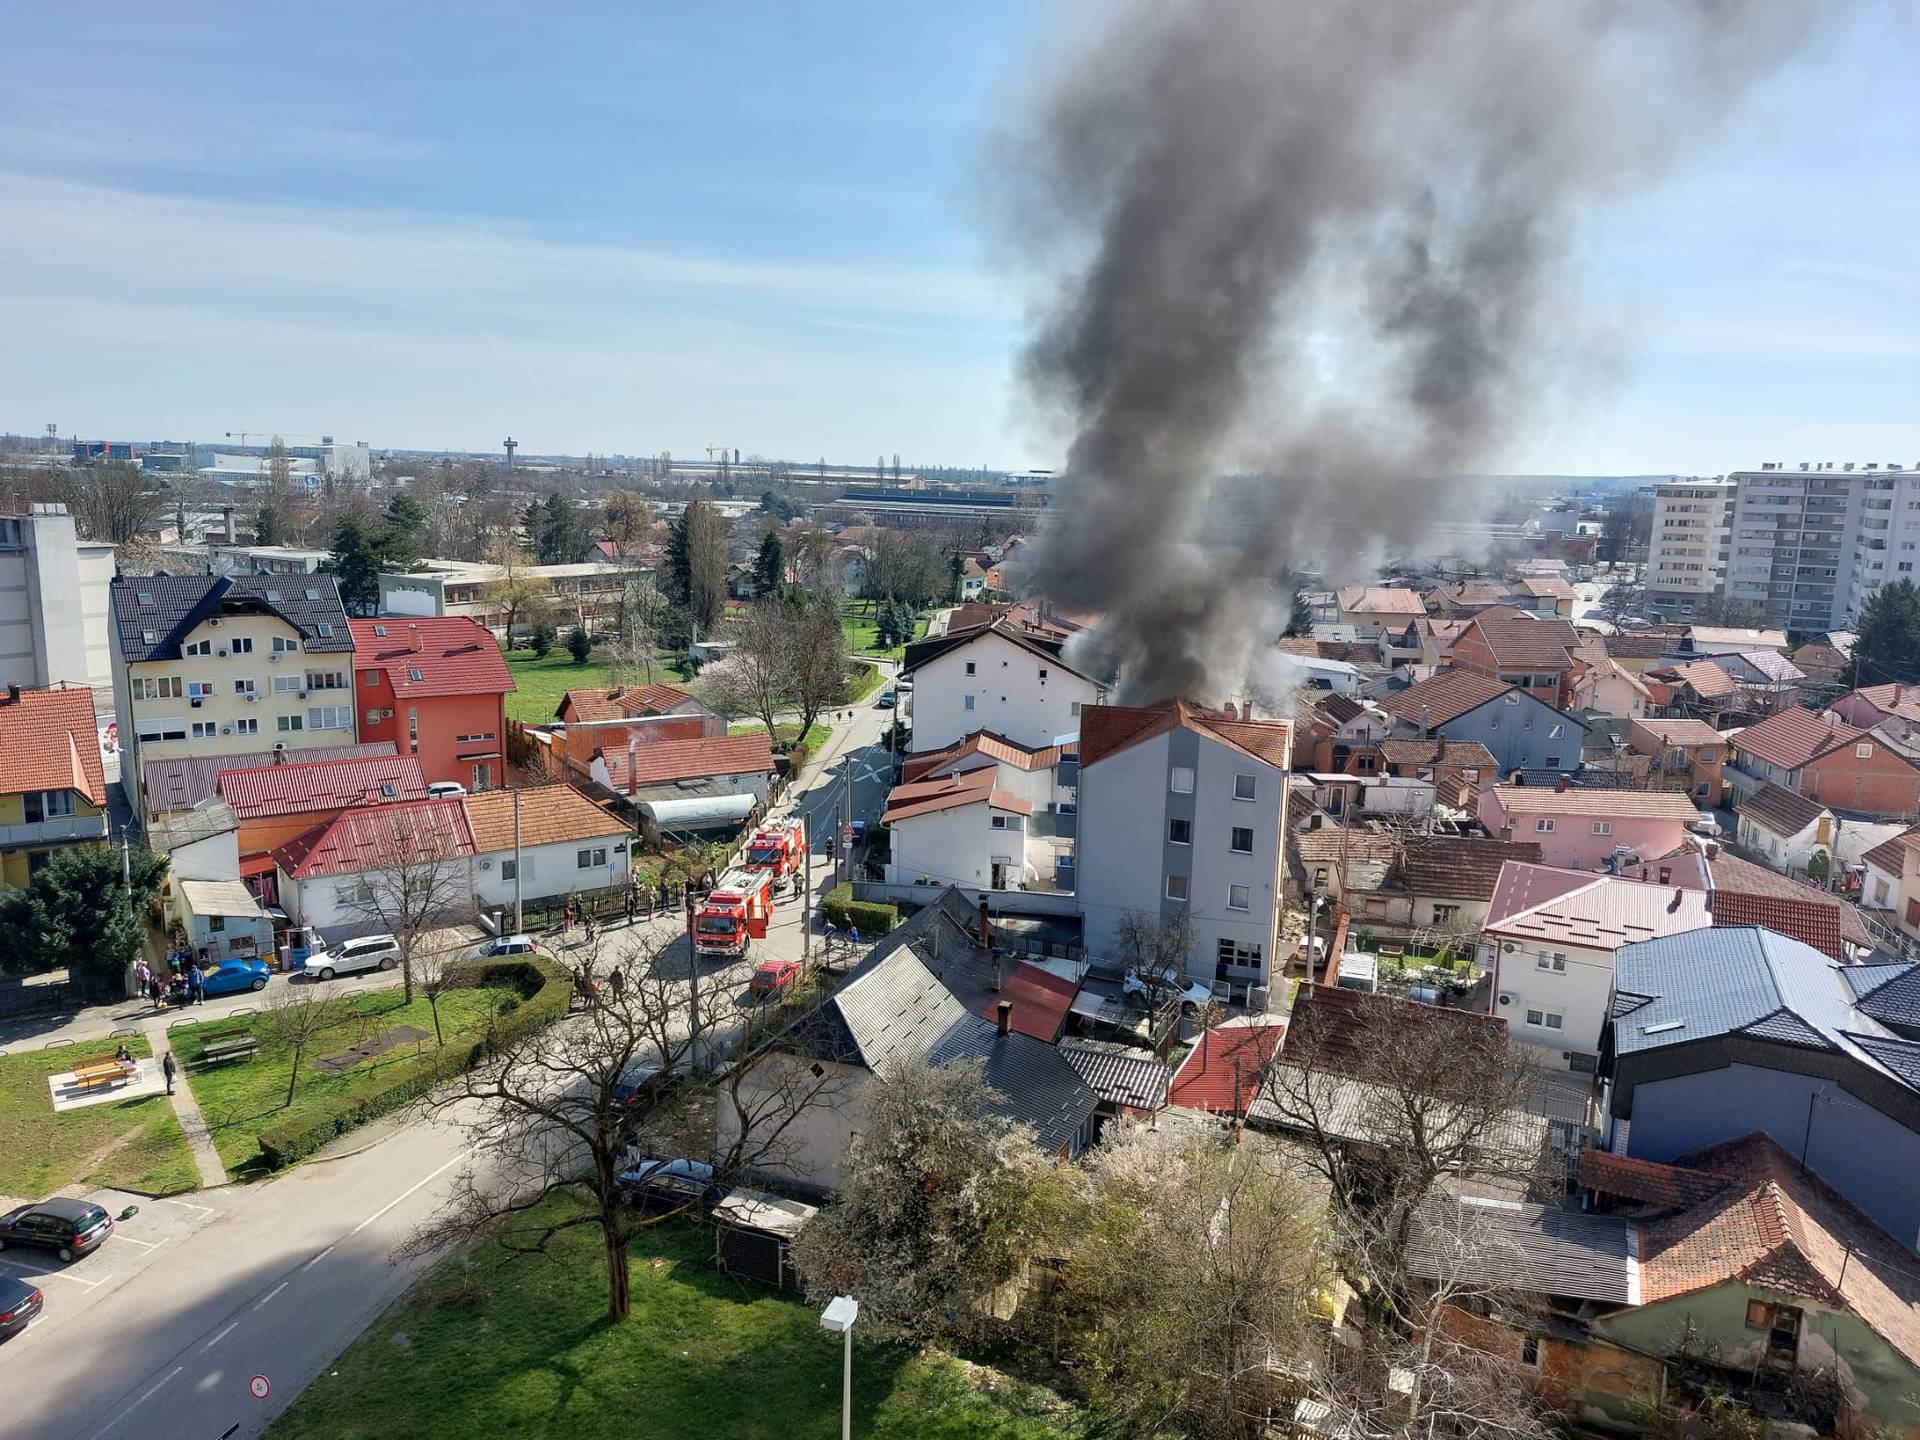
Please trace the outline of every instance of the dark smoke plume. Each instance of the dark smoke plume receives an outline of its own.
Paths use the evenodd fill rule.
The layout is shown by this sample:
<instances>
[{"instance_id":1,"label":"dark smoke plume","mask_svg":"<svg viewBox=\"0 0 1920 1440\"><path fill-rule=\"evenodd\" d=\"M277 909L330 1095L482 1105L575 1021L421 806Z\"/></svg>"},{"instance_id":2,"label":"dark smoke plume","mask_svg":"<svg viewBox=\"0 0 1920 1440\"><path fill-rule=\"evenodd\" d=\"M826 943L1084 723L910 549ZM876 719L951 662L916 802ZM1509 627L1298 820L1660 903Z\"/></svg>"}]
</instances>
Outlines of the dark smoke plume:
<instances>
[{"instance_id":1,"label":"dark smoke plume","mask_svg":"<svg viewBox=\"0 0 1920 1440\"><path fill-rule=\"evenodd\" d=\"M1582 214L1656 182L1680 153L1709 135L1741 90L1793 51L1814 13L1809 0L1196 0L1130 4L1044 93L1032 125L1006 142L997 168L1006 228L1031 266L1058 279L1023 359L1028 393L1075 437L1031 582L1062 606L1106 616L1093 642L1120 674L1124 699L1223 698L1254 681L1277 631L1270 578L1289 563L1348 575L1385 547L1415 544L1429 521L1461 500L1442 480L1486 465L1563 376L1574 297L1571 241Z\"/></svg>"}]
</instances>

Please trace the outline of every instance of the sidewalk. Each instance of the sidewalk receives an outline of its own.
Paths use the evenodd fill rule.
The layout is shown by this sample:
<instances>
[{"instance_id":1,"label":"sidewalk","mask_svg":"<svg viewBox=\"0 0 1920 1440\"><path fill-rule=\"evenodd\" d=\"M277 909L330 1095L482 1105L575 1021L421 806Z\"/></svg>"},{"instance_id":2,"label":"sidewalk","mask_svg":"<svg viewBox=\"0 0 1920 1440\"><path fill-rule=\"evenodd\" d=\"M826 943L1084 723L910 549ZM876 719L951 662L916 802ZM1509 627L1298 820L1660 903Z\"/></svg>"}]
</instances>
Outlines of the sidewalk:
<instances>
[{"instance_id":1,"label":"sidewalk","mask_svg":"<svg viewBox=\"0 0 1920 1440\"><path fill-rule=\"evenodd\" d=\"M227 1174L210 1137L209 1129L184 1074L180 1073L169 1098L184 1133L195 1162L203 1189L227 1184Z\"/></svg>"}]
</instances>

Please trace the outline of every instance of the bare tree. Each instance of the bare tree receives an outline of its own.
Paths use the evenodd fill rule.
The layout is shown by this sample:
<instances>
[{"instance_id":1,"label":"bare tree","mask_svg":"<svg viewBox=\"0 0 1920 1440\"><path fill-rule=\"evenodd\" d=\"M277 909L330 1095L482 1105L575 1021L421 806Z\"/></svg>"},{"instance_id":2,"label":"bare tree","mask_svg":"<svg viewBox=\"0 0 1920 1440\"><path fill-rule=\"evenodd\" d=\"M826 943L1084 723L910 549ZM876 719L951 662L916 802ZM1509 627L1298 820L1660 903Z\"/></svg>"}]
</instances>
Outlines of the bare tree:
<instances>
[{"instance_id":1,"label":"bare tree","mask_svg":"<svg viewBox=\"0 0 1920 1440\"><path fill-rule=\"evenodd\" d=\"M414 954L412 961L414 983L428 1003L433 1020L437 1048L444 1048L444 1035L438 1006L448 993L460 987L464 978L457 951L423 951Z\"/></svg>"},{"instance_id":2,"label":"bare tree","mask_svg":"<svg viewBox=\"0 0 1920 1440\"><path fill-rule=\"evenodd\" d=\"M733 649L722 659L704 668L698 686L703 700L724 714L748 714L760 718L772 740L776 715L794 699L795 652L798 624L793 608L777 601L755 603L733 632Z\"/></svg>"},{"instance_id":3,"label":"bare tree","mask_svg":"<svg viewBox=\"0 0 1920 1440\"><path fill-rule=\"evenodd\" d=\"M376 809L365 820L378 837L364 853L359 886L346 907L394 936L398 947L407 1004L414 1000L416 959L422 938L452 915L474 904L464 819L458 799Z\"/></svg>"},{"instance_id":4,"label":"bare tree","mask_svg":"<svg viewBox=\"0 0 1920 1440\"><path fill-rule=\"evenodd\" d=\"M275 991L253 1023L253 1028L259 1036L288 1050L292 1056L285 1106L291 1106L296 1094L298 1077L304 1055L321 1034L342 1024L347 1017L346 1005L317 983L303 985L282 985Z\"/></svg>"},{"instance_id":5,"label":"bare tree","mask_svg":"<svg viewBox=\"0 0 1920 1440\"><path fill-rule=\"evenodd\" d=\"M634 1234L696 1208L698 1194L643 1211L630 1203L620 1176L645 1158L710 1154L713 1185L726 1187L793 1154L802 1117L837 1096L837 1079L800 1066L766 1066L767 1050L722 1065L713 1036L691 1027L687 986L655 946L634 957L629 950L618 984L609 974L591 1008L535 1035L514 1039L488 1036L494 1059L421 1103L430 1115L458 1114L467 1121L473 1166L462 1174L446 1207L410 1243L422 1253L453 1239L489 1234L511 1252L538 1253L563 1231L589 1226L600 1232L607 1269L608 1317L618 1323L630 1313L627 1248ZM716 1142L714 1114L723 1108L737 1123ZM583 1203L557 1211L544 1203L563 1194ZM584 958L593 969L597 951Z\"/></svg>"},{"instance_id":6,"label":"bare tree","mask_svg":"<svg viewBox=\"0 0 1920 1440\"><path fill-rule=\"evenodd\" d=\"M631 491L620 490L608 494L603 503L602 519L608 539L614 543L617 555L623 559L652 534L653 516L651 507L643 496Z\"/></svg>"},{"instance_id":7,"label":"bare tree","mask_svg":"<svg viewBox=\"0 0 1920 1440\"><path fill-rule=\"evenodd\" d=\"M834 549L833 537L818 524L809 522L788 527L782 536L785 556L795 584L810 596L824 601L837 602L842 588L840 575L831 562Z\"/></svg>"},{"instance_id":8,"label":"bare tree","mask_svg":"<svg viewBox=\"0 0 1920 1440\"><path fill-rule=\"evenodd\" d=\"M849 682L845 638L836 608L829 600L809 599L793 610L791 689L793 707L798 711L799 735L803 739L823 711L846 703Z\"/></svg>"},{"instance_id":9,"label":"bare tree","mask_svg":"<svg viewBox=\"0 0 1920 1440\"><path fill-rule=\"evenodd\" d=\"M88 539L112 544L122 551L138 551L144 545L144 534L156 524L167 506L166 492L147 488L146 477L137 466L124 463L99 463L75 467L65 472L62 494L76 518L77 526Z\"/></svg>"},{"instance_id":10,"label":"bare tree","mask_svg":"<svg viewBox=\"0 0 1920 1440\"><path fill-rule=\"evenodd\" d=\"M1157 1016L1167 995L1182 993L1188 987L1187 965L1193 941L1188 907L1179 906L1164 914L1132 910L1122 913L1114 933L1118 957L1144 988L1148 1014Z\"/></svg>"},{"instance_id":11,"label":"bare tree","mask_svg":"<svg viewBox=\"0 0 1920 1440\"><path fill-rule=\"evenodd\" d=\"M653 683L661 627L670 604L649 572L634 570L623 588L616 615L615 638L605 647L610 681L618 685L639 674L647 684Z\"/></svg>"}]
</instances>

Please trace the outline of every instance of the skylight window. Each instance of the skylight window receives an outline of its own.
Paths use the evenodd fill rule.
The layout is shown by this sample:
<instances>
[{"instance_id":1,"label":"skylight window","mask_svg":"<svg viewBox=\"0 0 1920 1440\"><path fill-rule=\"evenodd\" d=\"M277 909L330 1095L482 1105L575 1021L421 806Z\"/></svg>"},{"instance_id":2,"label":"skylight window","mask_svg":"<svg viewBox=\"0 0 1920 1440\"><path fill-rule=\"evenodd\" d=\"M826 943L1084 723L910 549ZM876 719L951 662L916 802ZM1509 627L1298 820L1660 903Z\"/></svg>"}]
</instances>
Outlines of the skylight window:
<instances>
[{"instance_id":1,"label":"skylight window","mask_svg":"<svg viewBox=\"0 0 1920 1440\"><path fill-rule=\"evenodd\" d=\"M309 588L304 591L306 600L312 601L320 599L320 593L319 589Z\"/></svg>"},{"instance_id":2,"label":"skylight window","mask_svg":"<svg viewBox=\"0 0 1920 1440\"><path fill-rule=\"evenodd\" d=\"M150 607L154 605L154 599L151 593L143 592L137 593L137 602L139 606Z\"/></svg>"},{"instance_id":3,"label":"skylight window","mask_svg":"<svg viewBox=\"0 0 1920 1440\"><path fill-rule=\"evenodd\" d=\"M1684 1018L1641 1027L1641 1034L1646 1035L1662 1034L1678 1031L1685 1028L1687 1022Z\"/></svg>"},{"instance_id":4,"label":"skylight window","mask_svg":"<svg viewBox=\"0 0 1920 1440\"><path fill-rule=\"evenodd\" d=\"M388 633L387 627L383 624L376 624L373 628L373 632L376 637L386 637Z\"/></svg>"},{"instance_id":5,"label":"skylight window","mask_svg":"<svg viewBox=\"0 0 1920 1440\"><path fill-rule=\"evenodd\" d=\"M409 672L409 677L412 682L419 682L423 681L423 674L422 670L416 667L410 667Z\"/></svg>"},{"instance_id":6,"label":"skylight window","mask_svg":"<svg viewBox=\"0 0 1920 1440\"><path fill-rule=\"evenodd\" d=\"M271 603L276 603L280 601L281 597L280 592L275 589L269 589L265 591L265 599Z\"/></svg>"}]
</instances>

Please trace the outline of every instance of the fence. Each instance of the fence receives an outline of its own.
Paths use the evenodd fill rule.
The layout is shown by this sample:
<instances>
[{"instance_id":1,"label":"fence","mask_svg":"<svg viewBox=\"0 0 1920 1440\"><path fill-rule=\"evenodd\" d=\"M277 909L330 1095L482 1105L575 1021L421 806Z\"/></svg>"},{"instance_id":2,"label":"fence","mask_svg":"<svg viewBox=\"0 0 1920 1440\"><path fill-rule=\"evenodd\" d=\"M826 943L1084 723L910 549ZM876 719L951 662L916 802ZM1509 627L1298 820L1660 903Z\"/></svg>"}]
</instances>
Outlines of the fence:
<instances>
[{"instance_id":1,"label":"fence","mask_svg":"<svg viewBox=\"0 0 1920 1440\"><path fill-rule=\"evenodd\" d=\"M988 899L990 911L1012 918L1028 917L1039 918L1077 917L1080 911L1074 894L1032 890L1000 890L961 886L957 888L976 908L983 896ZM853 886L855 899L886 904L898 904L916 908L934 903L947 890L945 885L925 886L856 879Z\"/></svg>"}]
</instances>

